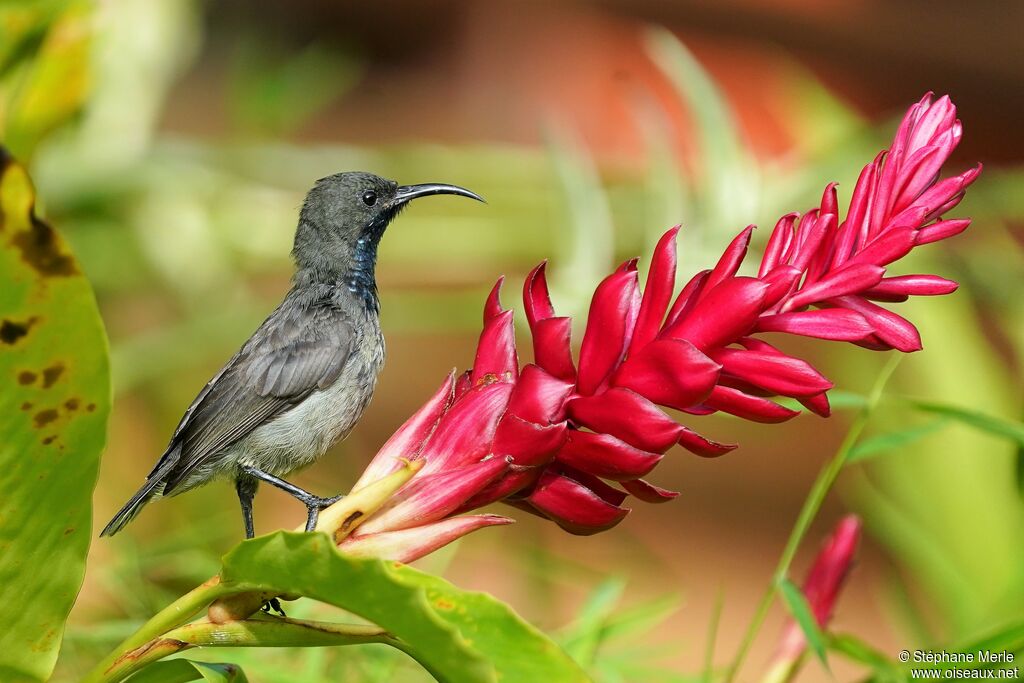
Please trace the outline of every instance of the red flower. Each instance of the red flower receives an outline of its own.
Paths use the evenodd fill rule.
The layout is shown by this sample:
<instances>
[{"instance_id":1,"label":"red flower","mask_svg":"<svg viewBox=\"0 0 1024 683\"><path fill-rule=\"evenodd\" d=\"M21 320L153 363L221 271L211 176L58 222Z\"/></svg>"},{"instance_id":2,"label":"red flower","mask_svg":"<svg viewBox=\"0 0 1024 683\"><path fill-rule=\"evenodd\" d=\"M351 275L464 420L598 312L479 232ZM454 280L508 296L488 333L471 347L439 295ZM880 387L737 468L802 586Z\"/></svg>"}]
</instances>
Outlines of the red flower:
<instances>
[{"instance_id":1,"label":"red flower","mask_svg":"<svg viewBox=\"0 0 1024 683\"><path fill-rule=\"evenodd\" d=\"M839 593L852 567L861 535L861 521L854 515L849 515L841 520L831 535L825 542L806 577L802 590L819 627L824 628L830 619ZM794 620L789 620L785 626L778 651L775 656L771 670L791 671L806 648L807 642L802 630Z\"/></svg>"},{"instance_id":2,"label":"red flower","mask_svg":"<svg viewBox=\"0 0 1024 683\"><path fill-rule=\"evenodd\" d=\"M736 447L706 438L661 410L668 407L693 418L720 411L758 422L781 422L799 413L770 399L791 396L817 415L829 415L827 392L833 384L807 362L787 354L760 338L765 333L784 333L849 342L872 349L920 350L920 338L912 323L874 302L899 302L911 296L954 292L956 283L931 275L885 277L887 267L917 246L959 234L970 221L944 219L979 173L981 167L939 181L939 170L960 140L961 127L950 99L925 97L908 111L891 146L863 170L841 222L835 185L828 185L818 208L780 218L769 240L756 277L738 276L754 226L740 232L714 267L691 277L674 300L677 228L668 231L656 246L646 285L641 292L635 259L625 262L596 288L576 363L571 352L569 318L557 316L549 297L543 262L528 275L524 288L524 306L532 337L534 362L520 366L515 347L512 313L499 303L500 279L485 303L484 323L472 371L448 378L433 398L385 444L357 484L357 489L399 468L398 458L423 459L426 465L387 506L364 523L345 544L389 543L389 534L424 525L448 540L480 526L509 520L485 515L465 524L436 526L443 519L499 500L551 519L572 533L589 534L613 527L630 511L622 505L629 495L647 502L662 502L677 496L643 479L675 443L702 457L719 456Z\"/></svg>"}]
</instances>

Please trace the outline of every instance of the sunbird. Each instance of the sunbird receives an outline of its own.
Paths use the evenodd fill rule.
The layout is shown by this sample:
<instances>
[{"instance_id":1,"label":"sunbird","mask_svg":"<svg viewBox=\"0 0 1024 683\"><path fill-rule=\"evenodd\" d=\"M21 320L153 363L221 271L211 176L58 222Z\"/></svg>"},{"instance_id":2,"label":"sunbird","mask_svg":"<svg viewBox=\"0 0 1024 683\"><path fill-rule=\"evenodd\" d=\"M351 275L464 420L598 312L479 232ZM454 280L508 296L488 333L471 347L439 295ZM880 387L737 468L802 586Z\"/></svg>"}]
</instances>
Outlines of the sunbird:
<instances>
[{"instance_id":1,"label":"sunbird","mask_svg":"<svg viewBox=\"0 0 1024 683\"><path fill-rule=\"evenodd\" d=\"M295 267L292 287L282 302L202 390L186 410L164 452L142 486L104 528L100 536L110 536L121 530L152 500L189 491L217 479L232 479L241 505L246 537L254 537L252 503L260 480L286 491L307 507L306 531L314 530L320 511L341 497L319 497L281 478L314 462L353 429L371 400L385 357L375 270L379 243L390 223L411 200L432 195L449 194L484 201L466 188L445 184L402 185L366 172L344 172L320 179L307 195L301 209L292 251Z\"/></svg>"}]
</instances>

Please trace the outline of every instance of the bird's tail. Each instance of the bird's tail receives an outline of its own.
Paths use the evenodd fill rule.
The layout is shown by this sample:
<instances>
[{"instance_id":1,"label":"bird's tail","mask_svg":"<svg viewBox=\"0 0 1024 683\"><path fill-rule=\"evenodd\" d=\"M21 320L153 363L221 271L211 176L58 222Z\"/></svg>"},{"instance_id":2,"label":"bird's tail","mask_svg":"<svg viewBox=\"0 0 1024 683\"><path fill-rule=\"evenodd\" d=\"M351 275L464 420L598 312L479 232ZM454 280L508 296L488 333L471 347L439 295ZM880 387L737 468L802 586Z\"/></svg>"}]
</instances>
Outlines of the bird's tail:
<instances>
[{"instance_id":1,"label":"bird's tail","mask_svg":"<svg viewBox=\"0 0 1024 683\"><path fill-rule=\"evenodd\" d=\"M180 451L180 445L168 449L148 476L146 482L116 514L100 533L101 537L112 536L120 531L139 514L142 508L152 500L164 494L166 485L166 478L177 462Z\"/></svg>"},{"instance_id":2,"label":"bird's tail","mask_svg":"<svg viewBox=\"0 0 1024 683\"><path fill-rule=\"evenodd\" d=\"M162 477L154 476L149 479L115 515L100 533L101 537L112 536L120 531L137 516L143 507L153 499L161 495L164 483Z\"/></svg>"}]
</instances>

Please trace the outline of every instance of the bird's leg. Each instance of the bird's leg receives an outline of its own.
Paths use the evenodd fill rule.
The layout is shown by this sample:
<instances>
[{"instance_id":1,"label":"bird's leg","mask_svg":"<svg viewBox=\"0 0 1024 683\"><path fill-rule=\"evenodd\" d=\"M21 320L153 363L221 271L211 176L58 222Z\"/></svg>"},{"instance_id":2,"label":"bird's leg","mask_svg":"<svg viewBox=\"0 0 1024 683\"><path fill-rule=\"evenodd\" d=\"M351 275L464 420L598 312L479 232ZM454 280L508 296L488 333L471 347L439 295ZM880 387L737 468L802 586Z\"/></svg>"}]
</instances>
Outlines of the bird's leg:
<instances>
[{"instance_id":1,"label":"bird's leg","mask_svg":"<svg viewBox=\"0 0 1024 683\"><path fill-rule=\"evenodd\" d=\"M253 511L253 499L259 482L251 476L239 475L236 479L235 485L237 494L241 505L246 538L249 539L254 537Z\"/></svg>"},{"instance_id":2,"label":"bird's leg","mask_svg":"<svg viewBox=\"0 0 1024 683\"><path fill-rule=\"evenodd\" d=\"M252 506L254 497L258 484L258 479L241 473L236 479L235 485L237 494L241 505L246 538L250 539L254 537L254 530ZM275 597L263 604L261 610L266 613L276 612L282 617L286 616L279 599Z\"/></svg>"},{"instance_id":3,"label":"bird's leg","mask_svg":"<svg viewBox=\"0 0 1024 683\"><path fill-rule=\"evenodd\" d=\"M307 516L306 531L313 531L317 525L319 511L331 505L345 496L340 495L326 498L317 496L287 481L251 466L245 465L240 467L244 473L268 483L288 493L304 504L307 509Z\"/></svg>"}]
</instances>

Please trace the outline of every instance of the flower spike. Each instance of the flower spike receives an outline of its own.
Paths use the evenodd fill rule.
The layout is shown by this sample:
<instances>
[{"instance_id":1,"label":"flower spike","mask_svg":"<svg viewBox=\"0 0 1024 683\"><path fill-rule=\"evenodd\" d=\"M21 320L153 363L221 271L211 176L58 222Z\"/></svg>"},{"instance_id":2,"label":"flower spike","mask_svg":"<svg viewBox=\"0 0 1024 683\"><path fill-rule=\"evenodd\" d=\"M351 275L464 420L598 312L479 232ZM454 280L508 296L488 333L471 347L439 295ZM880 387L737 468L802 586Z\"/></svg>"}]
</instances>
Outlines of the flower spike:
<instances>
[{"instance_id":1,"label":"flower spike","mask_svg":"<svg viewBox=\"0 0 1024 683\"><path fill-rule=\"evenodd\" d=\"M641 290L635 258L625 262L596 287L577 360L570 344L571 319L556 315L546 283L546 263L539 264L524 280L523 301L533 347L533 362L519 366L511 311L501 307L499 280L485 301L483 326L472 371L446 380L431 399L383 446L356 486L362 487L400 469L400 458L425 461L420 472L340 544L353 551L409 560L475 529L508 521L494 516L455 516L498 500L549 519L573 534L591 534L613 527L628 514L628 497L657 504L678 495L645 480L676 443L700 457L718 457L737 447L701 436L691 423L718 411L765 424L786 421L799 413L774 399L790 396L816 415L828 416L831 381L805 361L769 344L788 335L850 343L869 349L911 352L922 348L915 325L883 305L918 296L938 296L956 291L956 283L932 274L896 275L888 270L916 247L960 235L971 221L947 216L981 172L980 166L943 179L940 172L963 135L952 101L928 95L908 109L891 145L862 170L844 210L836 184L827 184L817 208L783 216L771 232L755 278L738 275L754 231L750 225L734 238L714 267L691 277L675 299L677 225L657 242L645 286ZM820 622L826 618L838 584L832 571L819 598L812 595L817 579L808 581L807 591ZM849 550L856 542L856 522L841 527L834 542Z\"/></svg>"}]
</instances>

